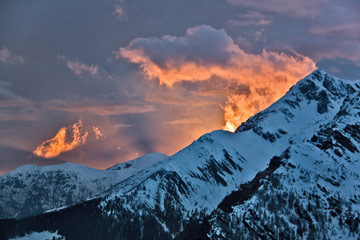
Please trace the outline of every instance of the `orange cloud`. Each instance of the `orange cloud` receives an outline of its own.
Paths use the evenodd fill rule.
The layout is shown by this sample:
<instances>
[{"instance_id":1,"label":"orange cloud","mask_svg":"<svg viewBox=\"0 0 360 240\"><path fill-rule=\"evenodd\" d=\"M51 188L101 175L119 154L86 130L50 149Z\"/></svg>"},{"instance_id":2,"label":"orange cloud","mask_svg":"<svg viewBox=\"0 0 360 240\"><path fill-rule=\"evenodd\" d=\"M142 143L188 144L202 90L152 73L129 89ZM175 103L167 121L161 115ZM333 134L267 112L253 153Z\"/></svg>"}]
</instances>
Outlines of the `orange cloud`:
<instances>
[{"instance_id":1,"label":"orange cloud","mask_svg":"<svg viewBox=\"0 0 360 240\"><path fill-rule=\"evenodd\" d=\"M96 139L100 139L101 138L106 136L102 133L101 132L98 127L94 126L93 127L93 131L95 135Z\"/></svg>"},{"instance_id":2,"label":"orange cloud","mask_svg":"<svg viewBox=\"0 0 360 240\"><path fill-rule=\"evenodd\" d=\"M33 152L34 154L40 157L48 158L52 158L57 156L64 152L67 152L81 145L86 143L88 132L83 132L82 125L82 121L80 120L74 124L70 127L63 127L57 132L56 136L51 139L45 141L40 145Z\"/></svg>"},{"instance_id":3,"label":"orange cloud","mask_svg":"<svg viewBox=\"0 0 360 240\"><path fill-rule=\"evenodd\" d=\"M214 76L222 78L235 86L248 86L250 91L246 93L233 91L225 88L228 99L223 108L225 124L224 129L234 131L238 125L252 115L268 106L282 96L296 81L315 70L316 66L314 61L309 58L295 52L290 55L283 53L271 52L264 50L259 54L245 53L224 30L217 30L209 26L196 26L187 30L185 35L181 37L165 36L158 38L138 38L130 42L129 46L121 48L116 54L118 58L122 57L133 63L139 64L144 73L150 78L157 78L163 84L170 86L182 81L208 81Z\"/></svg>"}]
</instances>

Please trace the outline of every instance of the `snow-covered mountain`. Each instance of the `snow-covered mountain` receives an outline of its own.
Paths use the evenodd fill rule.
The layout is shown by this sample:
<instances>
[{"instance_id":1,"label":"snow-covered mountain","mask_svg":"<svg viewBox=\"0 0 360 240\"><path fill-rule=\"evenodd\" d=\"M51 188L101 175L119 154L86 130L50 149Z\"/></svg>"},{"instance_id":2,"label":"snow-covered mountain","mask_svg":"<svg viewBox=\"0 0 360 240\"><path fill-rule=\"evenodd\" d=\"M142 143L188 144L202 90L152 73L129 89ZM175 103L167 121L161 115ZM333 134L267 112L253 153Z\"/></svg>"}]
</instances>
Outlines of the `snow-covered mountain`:
<instances>
[{"instance_id":1,"label":"snow-covered mountain","mask_svg":"<svg viewBox=\"0 0 360 240\"><path fill-rule=\"evenodd\" d=\"M101 197L55 212L24 220L0 222L8 236L35 230L56 232L69 238L106 239L171 239L176 237L180 239L247 239L317 238L338 239L342 233L348 239L359 237L360 209L360 174L360 81L350 81L338 79L321 70L317 70L294 85L286 95L267 109L255 115L239 127L236 132L216 131L206 134L176 154L156 163L119 183ZM71 225L67 221L79 223Z\"/></svg>"},{"instance_id":2,"label":"snow-covered mountain","mask_svg":"<svg viewBox=\"0 0 360 240\"><path fill-rule=\"evenodd\" d=\"M159 153L150 153L128 162L124 162L116 165L107 170L98 170L83 165L68 163L57 165L46 166L24 165L7 174L0 176L0 218L6 218L15 217L20 218L38 214L49 210L67 206L84 201L89 198L93 197L107 190L118 183L149 166L167 157L167 155Z\"/></svg>"},{"instance_id":3,"label":"snow-covered mountain","mask_svg":"<svg viewBox=\"0 0 360 240\"><path fill-rule=\"evenodd\" d=\"M130 161L117 164L107 169L108 170L121 170L123 175L125 172L129 171L128 176L130 176L137 172L146 168L154 164L159 161L169 157L168 155L161 153L156 152L154 153L149 153Z\"/></svg>"},{"instance_id":4,"label":"snow-covered mountain","mask_svg":"<svg viewBox=\"0 0 360 240\"><path fill-rule=\"evenodd\" d=\"M360 93L359 81L350 82L334 78L321 71L317 71L295 86L284 98L262 113L256 115L238 129L238 132L261 129L260 135L268 136L264 129L269 129L268 123L272 122L273 127L276 120L285 132L296 133L289 135L286 156L279 158L280 162L277 168L269 172L270 167L256 176L251 182L241 185L239 189L227 196L204 222L198 228L203 229L198 239L359 239L360 233ZM298 124L291 126L297 116L301 116L297 111L303 111L307 110L300 119L306 124L300 128ZM279 104L283 106L282 101L289 103L290 107L285 111L278 109ZM289 117L289 121L283 121L278 115L286 112ZM179 240L194 232L194 229L189 229ZM290 98L297 99L296 104ZM315 108L319 114L314 114Z\"/></svg>"}]
</instances>

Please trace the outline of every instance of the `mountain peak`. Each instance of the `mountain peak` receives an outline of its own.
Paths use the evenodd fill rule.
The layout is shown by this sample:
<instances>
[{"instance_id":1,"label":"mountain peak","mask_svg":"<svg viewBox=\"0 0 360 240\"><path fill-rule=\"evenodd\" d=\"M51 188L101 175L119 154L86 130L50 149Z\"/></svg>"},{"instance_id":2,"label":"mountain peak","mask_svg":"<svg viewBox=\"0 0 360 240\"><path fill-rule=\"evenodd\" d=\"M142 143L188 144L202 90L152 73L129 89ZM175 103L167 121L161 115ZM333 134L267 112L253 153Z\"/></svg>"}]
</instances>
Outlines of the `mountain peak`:
<instances>
[{"instance_id":1,"label":"mountain peak","mask_svg":"<svg viewBox=\"0 0 360 240\"><path fill-rule=\"evenodd\" d=\"M320 100L317 98L323 98L327 95L334 100L342 98L349 94L352 94L360 89L360 80L347 80L339 78L328 73L321 69L317 69L296 83L283 98L289 95L294 95L296 91L300 91L304 95L306 99L311 100Z\"/></svg>"},{"instance_id":2,"label":"mountain peak","mask_svg":"<svg viewBox=\"0 0 360 240\"><path fill-rule=\"evenodd\" d=\"M256 114L240 125L236 132L246 131L252 129L258 130L265 127L261 124L266 122L267 128L271 128L270 123L274 126L287 126L297 129L304 127L310 123L313 122L319 121L327 116L333 116L338 112L346 96L351 95L359 91L360 91L360 80L346 80L338 78L327 73L323 69L318 69L313 72L299 81L281 98L266 109Z\"/></svg>"}]
</instances>

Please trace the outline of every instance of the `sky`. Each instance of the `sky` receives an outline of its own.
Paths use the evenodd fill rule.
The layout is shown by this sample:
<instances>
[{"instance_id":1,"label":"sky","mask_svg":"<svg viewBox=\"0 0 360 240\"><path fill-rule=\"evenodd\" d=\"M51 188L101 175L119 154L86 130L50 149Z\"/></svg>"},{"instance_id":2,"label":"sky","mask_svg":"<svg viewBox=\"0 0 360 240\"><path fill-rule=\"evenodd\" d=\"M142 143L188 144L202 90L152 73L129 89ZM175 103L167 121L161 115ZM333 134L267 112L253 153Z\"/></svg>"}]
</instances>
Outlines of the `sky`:
<instances>
[{"instance_id":1,"label":"sky","mask_svg":"<svg viewBox=\"0 0 360 240\"><path fill-rule=\"evenodd\" d=\"M315 69L320 68L338 77L349 79L360 79L360 2L356 0L256 0L153 0L149 1L135 0L61 0L0 0L0 175L26 164L47 165L68 162L84 164L99 169L105 169L117 163L127 161L149 152L160 152L170 155L175 153L205 133L218 129L234 131L238 125L257 112L265 108L285 94L292 85Z\"/></svg>"}]
</instances>

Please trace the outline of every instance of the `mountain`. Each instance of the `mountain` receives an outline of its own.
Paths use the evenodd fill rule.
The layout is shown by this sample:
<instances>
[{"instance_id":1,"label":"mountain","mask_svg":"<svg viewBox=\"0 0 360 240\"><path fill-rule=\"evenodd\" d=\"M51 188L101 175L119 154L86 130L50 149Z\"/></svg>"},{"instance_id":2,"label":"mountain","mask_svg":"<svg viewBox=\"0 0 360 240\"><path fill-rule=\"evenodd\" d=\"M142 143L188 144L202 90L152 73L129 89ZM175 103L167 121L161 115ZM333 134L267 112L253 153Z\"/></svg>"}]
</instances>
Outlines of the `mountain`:
<instances>
[{"instance_id":1,"label":"mountain","mask_svg":"<svg viewBox=\"0 0 360 240\"><path fill-rule=\"evenodd\" d=\"M264 171L258 173L252 181L241 185L239 189L228 195L211 214L206 220L198 224L197 229L188 229L177 239L183 239L194 233L199 233L198 237L193 239L322 239L359 239L360 233L360 124L360 88L359 81L350 82L337 79L321 71L317 71L296 85L288 95L267 110L256 115L240 127L236 132L241 132L250 130L257 131L266 138L275 139L277 136L271 137L263 129L269 129L268 123L278 121L278 126L288 133L296 129L296 133L289 136L289 142L286 154L275 159L279 164L276 170L271 165ZM300 119L306 124L300 128L294 121L299 114L295 111L303 111L307 110ZM289 103L291 113L278 108L283 101ZM290 119L283 121L278 115L286 112ZM296 104L290 98L297 99ZM318 114L313 116L315 108Z\"/></svg>"},{"instance_id":2,"label":"mountain","mask_svg":"<svg viewBox=\"0 0 360 240\"><path fill-rule=\"evenodd\" d=\"M126 171L130 172L126 175L132 175L139 171L144 169L154 164L159 161L169 157L168 155L161 153L155 152L157 153L149 153L137 158L130 161L117 164L107 169L108 170L121 170L124 175Z\"/></svg>"},{"instance_id":3,"label":"mountain","mask_svg":"<svg viewBox=\"0 0 360 240\"><path fill-rule=\"evenodd\" d=\"M56 232L68 239L201 239L312 239L338 239L341 235L348 239L355 239L359 236L360 178L358 171L360 167L360 81L347 81L332 76L321 70L317 70L294 85L286 95L265 110L253 116L239 127L235 133L224 131L215 131L204 135L176 154L165 159L124 180L99 197L61 210L25 219L0 221L4 236L13 236L27 232L38 231Z\"/></svg>"},{"instance_id":4,"label":"mountain","mask_svg":"<svg viewBox=\"0 0 360 240\"><path fill-rule=\"evenodd\" d=\"M24 165L7 174L0 176L0 218L8 218L12 217L21 218L42 213L49 210L67 206L84 201L97 195L107 190L118 183L147 167L167 157L167 155L159 153L150 153L131 161L118 164L106 170L99 170L77 164L69 163L40 167L33 165Z\"/></svg>"}]
</instances>

